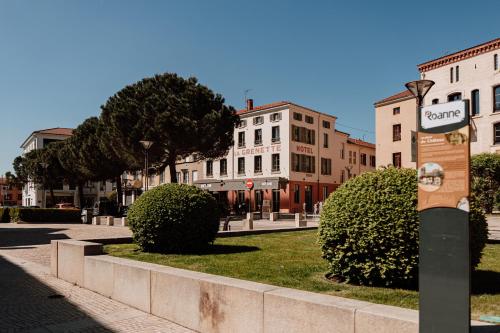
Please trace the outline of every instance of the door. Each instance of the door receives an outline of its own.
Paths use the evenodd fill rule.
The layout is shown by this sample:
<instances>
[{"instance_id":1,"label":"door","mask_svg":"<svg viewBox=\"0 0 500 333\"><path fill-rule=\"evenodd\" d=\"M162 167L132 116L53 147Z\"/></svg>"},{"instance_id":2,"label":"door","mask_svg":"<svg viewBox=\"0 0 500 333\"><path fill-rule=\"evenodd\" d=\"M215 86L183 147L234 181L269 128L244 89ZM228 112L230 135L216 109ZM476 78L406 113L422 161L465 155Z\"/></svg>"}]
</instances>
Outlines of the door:
<instances>
[{"instance_id":1,"label":"door","mask_svg":"<svg viewBox=\"0 0 500 333\"><path fill-rule=\"evenodd\" d=\"M262 211L263 195L263 194L262 190L256 190L254 191L255 195L255 211Z\"/></svg>"},{"instance_id":2,"label":"door","mask_svg":"<svg viewBox=\"0 0 500 333\"><path fill-rule=\"evenodd\" d=\"M312 204L313 206L312 200L313 202L312 193L312 186L310 185L306 185L305 188L305 197L306 211L308 212L312 212Z\"/></svg>"},{"instance_id":3,"label":"door","mask_svg":"<svg viewBox=\"0 0 500 333\"><path fill-rule=\"evenodd\" d=\"M275 212L279 212L280 210L280 190L273 190L272 193L272 211Z\"/></svg>"}]
</instances>

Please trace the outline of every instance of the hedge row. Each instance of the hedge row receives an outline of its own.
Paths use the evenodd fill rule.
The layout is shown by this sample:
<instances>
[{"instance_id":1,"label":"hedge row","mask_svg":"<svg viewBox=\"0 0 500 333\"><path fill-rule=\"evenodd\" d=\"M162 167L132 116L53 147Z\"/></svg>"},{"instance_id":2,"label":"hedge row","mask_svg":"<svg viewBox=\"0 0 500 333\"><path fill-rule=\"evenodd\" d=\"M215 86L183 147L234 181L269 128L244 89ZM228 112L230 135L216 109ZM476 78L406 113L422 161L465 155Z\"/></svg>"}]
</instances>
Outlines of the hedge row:
<instances>
[{"instance_id":1,"label":"hedge row","mask_svg":"<svg viewBox=\"0 0 500 333\"><path fill-rule=\"evenodd\" d=\"M76 209L62 209L46 208L48 209L40 208L9 208L10 221L16 223L21 221L26 222L55 222L53 223L62 222L81 222L81 215L80 210Z\"/></svg>"},{"instance_id":2,"label":"hedge row","mask_svg":"<svg viewBox=\"0 0 500 333\"><path fill-rule=\"evenodd\" d=\"M10 221L9 208L7 207L3 207L5 208L0 208L0 223L8 223Z\"/></svg>"}]
</instances>

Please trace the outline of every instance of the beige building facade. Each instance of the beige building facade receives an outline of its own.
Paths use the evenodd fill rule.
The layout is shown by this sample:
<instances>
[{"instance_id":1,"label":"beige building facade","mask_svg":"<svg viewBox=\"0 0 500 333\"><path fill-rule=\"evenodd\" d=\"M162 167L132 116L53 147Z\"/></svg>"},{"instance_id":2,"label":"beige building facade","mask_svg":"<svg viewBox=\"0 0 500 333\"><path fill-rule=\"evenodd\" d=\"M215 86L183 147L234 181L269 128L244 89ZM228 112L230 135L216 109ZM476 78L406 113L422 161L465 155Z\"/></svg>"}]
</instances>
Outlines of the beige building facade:
<instances>
[{"instance_id":1,"label":"beige building facade","mask_svg":"<svg viewBox=\"0 0 500 333\"><path fill-rule=\"evenodd\" d=\"M464 99L469 101L471 120L471 155L486 152L500 153L500 38L417 65L421 78L432 80L435 84L426 95L423 106ZM416 99L407 91L403 91L375 103L376 130L377 166L394 165L400 167L416 168L412 158L412 133L416 128Z\"/></svg>"}]
</instances>

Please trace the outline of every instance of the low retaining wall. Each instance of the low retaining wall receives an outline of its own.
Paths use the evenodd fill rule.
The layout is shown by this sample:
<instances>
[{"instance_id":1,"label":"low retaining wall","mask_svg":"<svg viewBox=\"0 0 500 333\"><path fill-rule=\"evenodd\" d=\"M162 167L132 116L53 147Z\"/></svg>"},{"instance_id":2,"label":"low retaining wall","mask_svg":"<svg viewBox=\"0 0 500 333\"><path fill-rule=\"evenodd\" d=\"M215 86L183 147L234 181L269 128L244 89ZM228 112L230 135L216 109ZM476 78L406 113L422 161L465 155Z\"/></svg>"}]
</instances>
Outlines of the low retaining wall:
<instances>
[{"instance_id":1,"label":"low retaining wall","mask_svg":"<svg viewBox=\"0 0 500 333\"><path fill-rule=\"evenodd\" d=\"M69 240L52 240L51 272L55 276L144 311L200 332L281 332L386 333L418 333L418 311L411 310L280 287L142 262L102 255L102 245L97 243Z\"/></svg>"}]
</instances>

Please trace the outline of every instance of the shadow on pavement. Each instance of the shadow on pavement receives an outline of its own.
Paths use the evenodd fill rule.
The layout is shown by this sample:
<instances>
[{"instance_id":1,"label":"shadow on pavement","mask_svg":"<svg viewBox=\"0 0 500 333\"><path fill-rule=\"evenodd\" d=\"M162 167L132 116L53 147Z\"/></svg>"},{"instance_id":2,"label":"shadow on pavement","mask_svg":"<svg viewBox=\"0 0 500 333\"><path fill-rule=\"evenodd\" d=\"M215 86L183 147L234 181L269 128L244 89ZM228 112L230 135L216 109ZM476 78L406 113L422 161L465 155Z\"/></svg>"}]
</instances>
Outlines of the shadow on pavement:
<instances>
[{"instance_id":1,"label":"shadow on pavement","mask_svg":"<svg viewBox=\"0 0 500 333\"><path fill-rule=\"evenodd\" d=\"M35 245L50 244L51 240L69 239L69 237L64 234L56 234L56 232L61 231L68 230L64 228L54 229L56 228L2 228L0 231L0 247L23 246Z\"/></svg>"},{"instance_id":2,"label":"shadow on pavement","mask_svg":"<svg viewBox=\"0 0 500 333\"><path fill-rule=\"evenodd\" d=\"M471 329L471 333L500 333L500 326L496 325L497 326L472 326Z\"/></svg>"},{"instance_id":3,"label":"shadow on pavement","mask_svg":"<svg viewBox=\"0 0 500 333\"><path fill-rule=\"evenodd\" d=\"M471 278L472 290L472 295L489 294L495 295L500 293L500 272L485 270L478 270L473 273Z\"/></svg>"},{"instance_id":4,"label":"shadow on pavement","mask_svg":"<svg viewBox=\"0 0 500 333\"><path fill-rule=\"evenodd\" d=\"M0 332L21 332L38 330L45 331L55 331L60 332L67 331L76 332L83 331L114 332L96 321L53 289L29 274L20 267L0 256Z\"/></svg>"}]
</instances>

